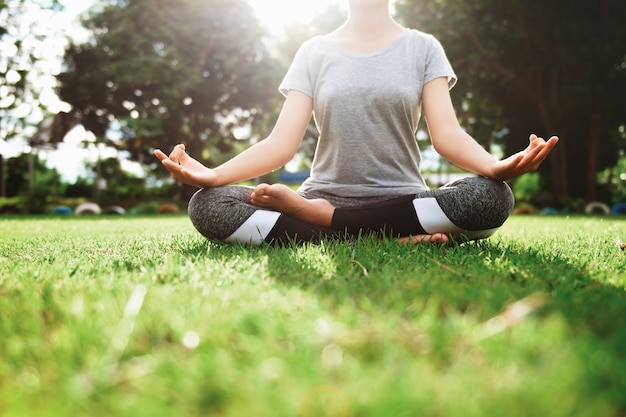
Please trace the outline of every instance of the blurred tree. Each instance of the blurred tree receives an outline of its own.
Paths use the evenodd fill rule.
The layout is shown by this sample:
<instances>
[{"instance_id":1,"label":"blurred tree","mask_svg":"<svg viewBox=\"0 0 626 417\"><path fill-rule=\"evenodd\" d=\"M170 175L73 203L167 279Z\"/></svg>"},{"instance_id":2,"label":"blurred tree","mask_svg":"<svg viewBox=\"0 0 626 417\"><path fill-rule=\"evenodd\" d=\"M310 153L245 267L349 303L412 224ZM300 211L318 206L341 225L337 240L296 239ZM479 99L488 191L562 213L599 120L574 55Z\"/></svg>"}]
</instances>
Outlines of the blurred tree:
<instances>
[{"instance_id":1,"label":"blurred tree","mask_svg":"<svg viewBox=\"0 0 626 417\"><path fill-rule=\"evenodd\" d=\"M584 196L588 201L596 198L596 172L601 168L615 164L619 138L618 129L626 123L626 5L623 0L602 0L586 2L526 0L522 2L513 0L442 0L434 2L417 0L398 0L397 9L401 20L408 25L434 34L443 44L451 61L462 81L455 89L454 98L467 129L488 148L492 140L499 140L509 154L525 146L529 132L544 136L559 135L562 140L541 171L545 173L549 165L555 200L562 202L569 196Z\"/></svg>"},{"instance_id":2,"label":"blurred tree","mask_svg":"<svg viewBox=\"0 0 626 417\"><path fill-rule=\"evenodd\" d=\"M322 35L327 34L338 28L345 20L347 16L347 12L340 6L341 0L336 0L335 3L329 3L325 8L317 10L317 12L308 18L305 24L301 22L292 22L286 25L284 34L277 44L277 52L286 71L301 44L305 41L317 35Z\"/></svg>"},{"instance_id":3,"label":"blurred tree","mask_svg":"<svg viewBox=\"0 0 626 417\"><path fill-rule=\"evenodd\" d=\"M93 195L93 188L94 186L92 178L77 177L73 184L67 184L66 187L64 197L71 198L91 198Z\"/></svg>"},{"instance_id":4,"label":"blurred tree","mask_svg":"<svg viewBox=\"0 0 626 417\"><path fill-rule=\"evenodd\" d=\"M138 161L155 161L150 153L153 148L171 149L177 143L185 143L189 152L209 165L215 165L231 154L239 139L257 139L266 132L255 134L256 126L263 118L267 109L274 109L278 81L275 61L270 58L265 46L262 31L251 7L243 0L120 0L111 2L83 23L93 32L93 38L87 43L69 45L65 56L67 71L59 76L61 98L71 104L82 115L82 124L102 141L112 121L119 121L124 140L121 145Z\"/></svg>"},{"instance_id":5,"label":"blurred tree","mask_svg":"<svg viewBox=\"0 0 626 417\"><path fill-rule=\"evenodd\" d=\"M601 188L607 189L607 190L610 195L610 200L605 200L609 203L613 204L626 203L626 154L624 151L620 151L618 160L615 166L605 169L598 174L598 182Z\"/></svg>"},{"instance_id":6,"label":"blurred tree","mask_svg":"<svg viewBox=\"0 0 626 417\"><path fill-rule=\"evenodd\" d=\"M65 185L60 181L60 177L56 170L48 168L43 160L35 153L31 154L24 154L11 158L6 161L7 180L6 191L7 197L21 197L25 209L30 213L44 213L47 207L48 202L55 199L65 191Z\"/></svg>"},{"instance_id":7,"label":"blurred tree","mask_svg":"<svg viewBox=\"0 0 626 417\"><path fill-rule=\"evenodd\" d=\"M58 111L58 104L52 93L51 87L55 82L55 67L54 62L62 53L62 45L67 35L66 28L50 23L61 17L62 6L58 0L9 0L0 2L0 139L23 141L27 142L29 146L26 151L32 153L30 167L34 165L37 152L51 149L64 139L65 135L76 123L75 115ZM31 176L29 180L29 189L32 194L36 185L43 182ZM5 183L0 170L0 184ZM31 175L35 175L35 170L30 170ZM51 192L56 193L56 188Z\"/></svg>"},{"instance_id":8,"label":"blurred tree","mask_svg":"<svg viewBox=\"0 0 626 417\"><path fill-rule=\"evenodd\" d=\"M47 114L46 103L42 102L40 95L41 84L44 79L51 77L48 66L43 55L44 45L45 40L54 35L48 32L39 19L44 19L63 9L57 0L2 0L0 4L0 138L9 139L22 131L36 110Z\"/></svg>"},{"instance_id":9,"label":"blurred tree","mask_svg":"<svg viewBox=\"0 0 626 417\"><path fill-rule=\"evenodd\" d=\"M41 172L48 170L44 162L37 158L36 158L30 163L28 155L19 155L19 156L6 160L6 174L7 178L6 191L6 197L18 197L23 190L28 190L29 186L29 164L32 165L32 169Z\"/></svg>"},{"instance_id":10,"label":"blurred tree","mask_svg":"<svg viewBox=\"0 0 626 417\"><path fill-rule=\"evenodd\" d=\"M107 158L100 161L101 178L105 179L99 198L102 203L117 204L122 204L123 202L140 201L149 194L146 184L146 179L142 177L138 177L125 171L122 167L119 158Z\"/></svg>"}]
</instances>

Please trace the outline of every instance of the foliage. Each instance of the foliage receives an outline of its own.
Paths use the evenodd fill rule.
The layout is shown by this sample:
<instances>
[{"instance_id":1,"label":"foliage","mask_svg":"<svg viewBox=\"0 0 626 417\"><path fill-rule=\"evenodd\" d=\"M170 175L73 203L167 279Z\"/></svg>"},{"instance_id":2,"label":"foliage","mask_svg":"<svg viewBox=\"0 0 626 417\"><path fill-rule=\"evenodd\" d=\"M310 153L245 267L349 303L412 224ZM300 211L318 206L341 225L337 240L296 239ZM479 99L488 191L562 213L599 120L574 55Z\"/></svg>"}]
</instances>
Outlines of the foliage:
<instances>
[{"instance_id":1,"label":"foliage","mask_svg":"<svg viewBox=\"0 0 626 417\"><path fill-rule=\"evenodd\" d=\"M264 46L262 32L250 6L244 0L178 0L165 2L158 0L132 0L113 2L93 14L84 24L93 32L93 39L87 43L70 45L66 52L67 71L59 76L61 97L81 113L84 126L102 139L113 120L120 121L125 147L136 159L153 161L150 151L154 148L170 149L177 143L184 142L192 154L212 165L224 154L232 151L238 131L242 126L258 124L264 115L264 111L277 96L274 65Z\"/></svg>"},{"instance_id":2,"label":"foliage","mask_svg":"<svg viewBox=\"0 0 626 417\"><path fill-rule=\"evenodd\" d=\"M148 193L146 189L146 182L145 178L136 176L123 171L119 158L106 158L108 159L99 160L96 167L93 167L94 171L100 171L100 179L104 188L99 192L98 199L101 203L117 203L123 200L128 201L138 201L145 197Z\"/></svg>"},{"instance_id":3,"label":"foliage","mask_svg":"<svg viewBox=\"0 0 626 417\"><path fill-rule=\"evenodd\" d=\"M613 242L626 236L624 219L514 217L489 241L449 248L417 247L365 238L351 243L330 242L278 249L231 246L206 242L183 217L107 218L99 219L0 219L0 400L4 416L209 416L434 416L620 416L626 411L626 360L622 349L626 342L624 253ZM313 411L325 401L335 412Z\"/></svg>"},{"instance_id":4,"label":"foliage","mask_svg":"<svg viewBox=\"0 0 626 417\"><path fill-rule=\"evenodd\" d=\"M6 193L7 197L20 197L21 205L23 209L30 213L44 213L48 207L48 202L53 199L64 193L66 187L61 183L59 174L54 170L48 168L38 154L34 153L32 154L24 154L11 158L6 161ZM29 176L32 171L32 178Z\"/></svg>"},{"instance_id":5,"label":"foliage","mask_svg":"<svg viewBox=\"0 0 626 417\"><path fill-rule=\"evenodd\" d=\"M407 24L435 34L442 42L461 79L455 93L458 109L466 109L471 118L466 118L468 130L486 144L495 139L489 132L500 132L505 149L510 155L526 145L529 132L545 136L558 135L563 139L548 160L556 198L565 198L568 194L593 198L595 190L595 174L597 169L615 164L618 128L626 123L625 103L626 91L626 2L619 0L605 0L593 2L573 2L565 0L545 1L484 0L469 2L462 0L444 0L433 2L414 0L398 0L398 13Z\"/></svg>"},{"instance_id":6,"label":"foliage","mask_svg":"<svg viewBox=\"0 0 626 417\"><path fill-rule=\"evenodd\" d=\"M43 15L45 11L48 16L62 8L58 0L7 0L0 3L0 139L6 139L22 132L24 127L33 121L28 120L36 111L47 112L46 104L42 102L40 96L41 80L52 76L49 72L49 64L43 58L44 41L55 34L47 33L42 27L41 22L25 19L26 15L37 12Z\"/></svg>"},{"instance_id":7,"label":"foliage","mask_svg":"<svg viewBox=\"0 0 626 417\"><path fill-rule=\"evenodd\" d=\"M92 199L94 194L94 189L93 178L78 177L73 184L68 184L65 191L64 197L71 198L85 198Z\"/></svg>"},{"instance_id":8,"label":"foliage","mask_svg":"<svg viewBox=\"0 0 626 417\"><path fill-rule=\"evenodd\" d=\"M598 173L598 183L608 188L611 198L610 203L615 204L626 202L626 155L624 152L620 152L620 157L617 163L614 167L608 168Z\"/></svg>"},{"instance_id":9,"label":"foliage","mask_svg":"<svg viewBox=\"0 0 626 417\"><path fill-rule=\"evenodd\" d=\"M104 187L96 193L95 175L89 178L79 177L71 184L64 182L56 170L47 167L45 161L41 159L37 153L19 155L6 161L7 181L6 191L9 198L19 197L19 206L31 213L44 213L51 205L56 204L65 199L85 199L94 200L101 204L110 204L127 206L139 202L150 200L162 201L171 199L172 187L171 183L163 184L159 187L148 187L145 178L139 177L127 172L121 167L119 159L115 158L110 158L100 161L101 176ZM31 187L30 166L32 164L32 185Z\"/></svg>"},{"instance_id":10,"label":"foliage","mask_svg":"<svg viewBox=\"0 0 626 417\"><path fill-rule=\"evenodd\" d=\"M511 186L514 193L516 203L529 203L533 197L539 193L541 189L540 184L540 176L537 172L524 175L514 180Z\"/></svg>"},{"instance_id":11,"label":"foliage","mask_svg":"<svg viewBox=\"0 0 626 417\"><path fill-rule=\"evenodd\" d=\"M6 197L14 197L20 194L21 190L27 190L29 182L29 155L24 154L17 157L9 159L5 162L6 170ZM38 156L34 155L33 167L34 173L40 173L48 170L45 164Z\"/></svg>"}]
</instances>

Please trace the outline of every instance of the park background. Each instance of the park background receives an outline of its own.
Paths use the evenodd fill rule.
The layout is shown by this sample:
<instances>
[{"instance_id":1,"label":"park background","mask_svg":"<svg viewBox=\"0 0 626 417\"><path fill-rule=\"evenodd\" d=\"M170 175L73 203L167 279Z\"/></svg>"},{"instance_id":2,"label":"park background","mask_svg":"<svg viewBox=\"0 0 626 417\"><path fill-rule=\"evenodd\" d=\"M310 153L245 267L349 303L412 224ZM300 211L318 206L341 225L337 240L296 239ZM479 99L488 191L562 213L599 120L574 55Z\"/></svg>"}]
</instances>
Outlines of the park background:
<instances>
[{"instance_id":1,"label":"park background","mask_svg":"<svg viewBox=\"0 0 626 417\"><path fill-rule=\"evenodd\" d=\"M266 0L149 0L80 2L49 0L13 0L0 2L0 95L1 211L40 213L61 205L73 207L87 200L103 205L152 211L162 202L177 203L182 209L193 190L173 183L151 154L153 148L170 149L177 143L185 143L191 155L214 167L269 133L283 100L276 89L300 43L314 35L329 32L344 20L346 9L343 1L289 2ZM461 124L489 151L504 156L524 148L531 132L545 137L558 134L562 140L539 171L512 182L520 210L581 212L593 201L612 207L626 200L626 1L610 0L596 2L460 0L401 0L394 2L396 20L404 24L433 34L441 41L461 81L451 92ZM424 169L434 187L461 172L442 161L431 149L424 123L417 136L424 150ZM295 159L285 169L289 171L307 171L318 134L312 124ZM278 172L262 180L277 181Z\"/></svg>"},{"instance_id":2,"label":"park background","mask_svg":"<svg viewBox=\"0 0 626 417\"><path fill-rule=\"evenodd\" d=\"M433 1L395 1L398 20L439 36L461 80L452 92L462 124L494 153L510 153L524 146L529 133L560 134L562 141L539 171L511 184L527 211L551 208L569 214L512 216L491 239L447 247L406 245L373 237L298 245L249 247L209 241L196 232L186 216L44 216L4 215L0 217L0 413L3 417L52 416L378 417L383 416L518 417L626 417L626 257L626 216L572 215L593 200L613 204L624 200L624 1ZM173 201L183 210L189 191L171 182L149 151L184 141L208 164L216 164L268 133L281 103L276 87L301 40L339 24L345 9L330 0L97 1L0 0L0 122L6 191L2 211L35 212L92 201L148 211ZM290 171L304 171L316 137L312 129ZM425 150L428 174L455 172ZM85 29L76 24L75 15L85 16ZM424 128L417 137L428 150Z\"/></svg>"}]
</instances>

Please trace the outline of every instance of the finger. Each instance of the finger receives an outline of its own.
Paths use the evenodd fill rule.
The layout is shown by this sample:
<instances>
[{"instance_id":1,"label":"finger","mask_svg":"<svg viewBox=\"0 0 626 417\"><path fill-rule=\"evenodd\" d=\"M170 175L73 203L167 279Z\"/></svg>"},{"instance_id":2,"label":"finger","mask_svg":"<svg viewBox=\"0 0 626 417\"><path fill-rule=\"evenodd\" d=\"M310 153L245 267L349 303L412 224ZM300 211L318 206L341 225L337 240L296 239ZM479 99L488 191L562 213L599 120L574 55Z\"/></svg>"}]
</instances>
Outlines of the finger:
<instances>
[{"instance_id":1,"label":"finger","mask_svg":"<svg viewBox=\"0 0 626 417\"><path fill-rule=\"evenodd\" d=\"M544 158L541 155L541 147L539 147L534 149L526 154L519 160L517 165L511 168L517 171L517 176L521 175L525 173L536 171L541 164Z\"/></svg>"},{"instance_id":2,"label":"finger","mask_svg":"<svg viewBox=\"0 0 626 417\"><path fill-rule=\"evenodd\" d=\"M549 152L549 149L545 148L539 153L538 153L534 160L530 161L527 162L527 171L536 171L541 165L545 160Z\"/></svg>"},{"instance_id":3,"label":"finger","mask_svg":"<svg viewBox=\"0 0 626 417\"><path fill-rule=\"evenodd\" d=\"M539 144L538 144L533 147L529 149L522 153L523 157L520 162L519 164L522 165L527 165L533 162L541 152L543 148L543 145Z\"/></svg>"},{"instance_id":4,"label":"finger","mask_svg":"<svg viewBox=\"0 0 626 417\"><path fill-rule=\"evenodd\" d=\"M528 152L536 148L536 147L541 145L544 141L536 135L532 133L529 137L529 143L527 147L523 152Z\"/></svg>"},{"instance_id":5,"label":"finger","mask_svg":"<svg viewBox=\"0 0 626 417\"><path fill-rule=\"evenodd\" d=\"M554 136L547 141L544 146L542 146L540 151L537 156L537 158L541 161L543 161L548 155L552 150L559 140L558 137Z\"/></svg>"},{"instance_id":6,"label":"finger","mask_svg":"<svg viewBox=\"0 0 626 417\"><path fill-rule=\"evenodd\" d=\"M173 150L170 154L169 158L174 161L177 162L185 155L185 146L182 144L180 144L175 146Z\"/></svg>"},{"instance_id":7,"label":"finger","mask_svg":"<svg viewBox=\"0 0 626 417\"><path fill-rule=\"evenodd\" d=\"M161 160L162 165L164 165L172 174L177 173L177 174L181 172L182 168L177 162L173 161L169 158L166 158Z\"/></svg>"},{"instance_id":8,"label":"finger","mask_svg":"<svg viewBox=\"0 0 626 417\"><path fill-rule=\"evenodd\" d=\"M557 136L552 136L548 141L547 143L551 146L551 148L555 146L559 141L559 137Z\"/></svg>"},{"instance_id":9,"label":"finger","mask_svg":"<svg viewBox=\"0 0 626 417\"><path fill-rule=\"evenodd\" d=\"M507 169L513 169L518 166L523 159L524 158L524 154L523 153L520 153L513 155L506 159L500 162L504 162Z\"/></svg>"},{"instance_id":10,"label":"finger","mask_svg":"<svg viewBox=\"0 0 626 417\"><path fill-rule=\"evenodd\" d=\"M529 138L530 143L529 147L530 149L534 149L535 147L543 145L545 142L545 140L543 138L539 137L535 134L531 134Z\"/></svg>"},{"instance_id":11,"label":"finger","mask_svg":"<svg viewBox=\"0 0 626 417\"><path fill-rule=\"evenodd\" d=\"M534 134L529 137L530 143L527 149L519 153L512 156L501 162L504 163L498 170L502 175L508 178L513 178L528 172L536 171L549 153L559 140L556 136L551 137L548 142Z\"/></svg>"},{"instance_id":12,"label":"finger","mask_svg":"<svg viewBox=\"0 0 626 417\"><path fill-rule=\"evenodd\" d=\"M161 151L160 149L155 149L153 153L160 161L164 161L163 160L168 158L166 154Z\"/></svg>"}]
</instances>

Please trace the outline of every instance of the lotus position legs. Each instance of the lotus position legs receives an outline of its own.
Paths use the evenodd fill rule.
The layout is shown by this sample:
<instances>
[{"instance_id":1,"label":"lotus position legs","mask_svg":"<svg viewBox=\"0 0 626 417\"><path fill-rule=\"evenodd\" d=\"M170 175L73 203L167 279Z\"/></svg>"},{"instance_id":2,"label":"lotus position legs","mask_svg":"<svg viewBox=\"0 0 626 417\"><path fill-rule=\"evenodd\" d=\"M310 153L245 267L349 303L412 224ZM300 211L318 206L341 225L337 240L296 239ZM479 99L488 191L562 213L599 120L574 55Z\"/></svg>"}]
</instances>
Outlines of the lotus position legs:
<instances>
[{"instance_id":1,"label":"lotus position legs","mask_svg":"<svg viewBox=\"0 0 626 417\"><path fill-rule=\"evenodd\" d=\"M288 187L282 184L259 184L254 190L251 196L252 203L260 207L278 211L290 215L295 218L316 225L326 227L331 227L335 208L329 201L322 199L307 199L301 196ZM422 243L443 244L447 244L449 240L448 236L442 233L437 233L433 234L423 234L412 236L398 238L399 242L413 244Z\"/></svg>"}]
</instances>

